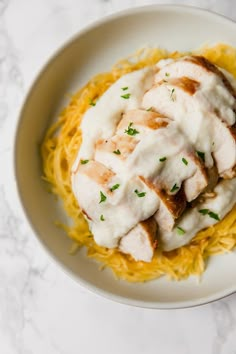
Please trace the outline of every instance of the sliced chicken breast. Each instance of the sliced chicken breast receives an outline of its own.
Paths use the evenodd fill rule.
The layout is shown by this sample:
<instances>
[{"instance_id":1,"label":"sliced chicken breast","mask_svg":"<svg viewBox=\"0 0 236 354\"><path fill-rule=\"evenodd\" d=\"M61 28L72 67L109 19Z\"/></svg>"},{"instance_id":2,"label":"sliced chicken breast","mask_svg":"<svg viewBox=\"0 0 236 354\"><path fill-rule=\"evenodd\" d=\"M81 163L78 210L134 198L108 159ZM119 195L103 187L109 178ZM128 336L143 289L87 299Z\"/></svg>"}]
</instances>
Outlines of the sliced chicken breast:
<instances>
[{"instance_id":1,"label":"sliced chicken breast","mask_svg":"<svg viewBox=\"0 0 236 354\"><path fill-rule=\"evenodd\" d=\"M136 127L137 133L133 136L135 136L139 138L142 133L148 132L151 130L155 130L167 126L170 121L170 120L166 118L162 115L157 112L150 111L138 109L136 110L131 110L124 114L117 128L117 133L121 134L125 132L130 133L128 132L128 128L131 124L131 128L135 129ZM151 107L148 108L151 109Z\"/></svg>"},{"instance_id":2,"label":"sliced chicken breast","mask_svg":"<svg viewBox=\"0 0 236 354\"><path fill-rule=\"evenodd\" d=\"M155 82L158 83L163 80L167 81L178 78L187 77L192 80L198 82L199 88L197 96L200 102L209 108L207 109L217 112L221 119L230 125L235 124L235 116L234 111L236 107L235 97L236 99L236 92L228 79L221 70L220 70L213 64L209 62L206 58L199 56L189 56L173 61L161 67L155 77Z\"/></svg>"},{"instance_id":3,"label":"sliced chicken breast","mask_svg":"<svg viewBox=\"0 0 236 354\"><path fill-rule=\"evenodd\" d=\"M152 260L155 248L157 247L157 225L153 217L139 223L131 230L127 234L121 238L119 245L120 251L126 254L130 254L136 261L140 261L149 262Z\"/></svg>"},{"instance_id":4,"label":"sliced chicken breast","mask_svg":"<svg viewBox=\"0 0 236 354\"><path fill-rule=\"evenodd\" d=\"M196 168L194 173L191 178L186 179L184 182L184 190L186 197L187 201L190 202L195 199L204 191L205 191L208 186L210 182L210 177L204 165L203 161L196 156L196 154L192 153L188 155L188 160L192 161L192 163L196 164Z\"/></svg>"},{"instance_id":5,"label":"sliced chicken breast","mask_svg":"<svg viewBox=\"0 0 236 354\"><path fill-rule=\"evenodd\" d=\"M126 134L120 135L114 135L112 138L104 140L98 140L96 144L95 159L99 162L105 165L117 173L123 173L125 169L125 162L127 158L134 150L139 141L139 140L134 137L130 136Z\"/></svg>"},{"instance_id":6,"label":"sliced chicken breast","mask_svg":"<svg viewBox=\"0 0 236 354\"><path fill-rule=\"evenodd\" d=\"M142 136L145 132L149 132L167 126L170 121L169 119L161 117L158 113L154 112L150 112L142 110L132 110L125 114L124 114L118 126L116 133L112 138L104 140L101 139L97 141L96 146L95 155L95 159L100 162L106 165L110 168L117 172L121 172L124 168L124 162L132 153L136 147L140 140Z\"/></svg>"},{"instance_id":7,"label":"sliced chicken breast","mask_svg":"<svg viewBox=\"0 0 236 354\"><path fill-rule=\"evenodd\" d=\"M118 125L116 133L113 137L105 140L98 140L96 144L95 157L96 160L102 163L117 173L124 173L125 169L131 169L125 163L128 157L132 154L143 135L144 134L167 126L170 121L169 119L161 117L158 113L141 110L131 110L125 114Z\"/></svg>"},{"instance_id":8,"label":"sliced chicken breast","mask_svg":"<svg viewBox=\"0 0 236 354\"><path fill-rule=\"evenodd\" d=\"M113 181L119 182L118 181L114 172L110 170L104 165L96 161L92 160L80 160L80 162L78 165L77 170L72 173L72 183L73 191L82 210L84 214L88 220L93 221L98 218L97 211L97 207L100 203L100 200L102 196L101 191L107 199L107 194L112 194L108 186L113 184Z\"/></svg>"},{"instance_id":9,"label":"sliced chicken breast","mask_svg":"<svg viewBox=\"0 0 236 354\"><path fill-rule=\"evenodd\" d=\"M129 180L125 180L120 178L113 172L100 163L92 160L85 164L80 164L78 170L72 176L72 180L73 190L80 206L86 216L92 233L96 242L100 245L111 248L117 246L119 239L133 228L139 222L148 218L155 213L159 206L160 202L158 196L143 183L141 179L137 177Z\"/></svg>"},{"instance_id":10,"label":"sliced chicken breast","mask_svg":"<svg viewBox=\"0 0 236 354\"><path fill-rule=\"evenodd\" d=\"M219 173L223 175L225 171L233 170L236 163L236 148L234 135L231 127L227 127L214 113L208 111L195 99L195 95L188 88L191 83L186 84L186 77L184 80L181 84L174 79L155 86L144 95L143 104L144 108L151 106L156 110L162 114L177 121L180 127L202 157L207 167L212 167L214 163L212 157L212 153L216 163Z\"/></svg>"},{"instance_id":11,"label":"sliced chicken breast","mask_svg":"<svg viewBox=\"0 0 236 354\"><path fill-rule=\"evenodd\" d=\"M161 202L159 208L155 214L154 217L160 227L165 230L172 230L174 226L176 221L181 215L184 211L186 207L186 198L183 187L180 191L173 195L169 195L163 190L155 187L154 189L159 197Z\"/></svg>"},{"instance_id":12,"label":"sliced chicken breast","mask_svg":"<svg viewBox=\"0 0 236 354\"><path fill-rule=\"evenodd\" d=\"M162 247L166 252L180 247L189 243L192 238L197 234L197 232L216 223L224 218L227 213L232 209L236 202L236 178L229 180L223 180L218 184L214 190L215 194L215 198L206 198L205 201L197 203L194 208L186 210L178 222L175 228L171 231L167 231L160 228L159 233Z\"/></svg>"}]
</instances>

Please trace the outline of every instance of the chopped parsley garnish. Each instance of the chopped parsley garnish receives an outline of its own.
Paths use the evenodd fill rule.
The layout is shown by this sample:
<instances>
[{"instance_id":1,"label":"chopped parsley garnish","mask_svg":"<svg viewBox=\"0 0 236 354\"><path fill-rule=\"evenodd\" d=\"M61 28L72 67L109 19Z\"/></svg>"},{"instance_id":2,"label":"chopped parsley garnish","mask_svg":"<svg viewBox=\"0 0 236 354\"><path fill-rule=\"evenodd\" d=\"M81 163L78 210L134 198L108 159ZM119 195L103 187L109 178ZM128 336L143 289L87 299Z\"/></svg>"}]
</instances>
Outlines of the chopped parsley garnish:
<instances>
[{"instance_id":1,"label":"chopped parsley garnish","mask_svg":"<svg viewBox=\"0 0 236 354\"><path fill-rule=\"evenodd\" d=\"M103 213L100 217L101 222L102 221L105 221L105 219L103 215Z\"/></svg>"},{"instance_id":2,"label":"chopped parsley garnish","mask_svg":"<svg viewBox=\"0 0 236 354\"><path fill-rule=\"evenodd\" d=\"M118 155L122 154L121 153L119 149L118 149L112 152L115 154Z\"/></svg>"},{"instance_id":3,"label":"chopped parsley garnish","mask_svg":"<svg viewBox=\"0 0 236 354\"><path fill-rule=\"evenodd\" d=\"M120 186L120 184L116 184L114 185L110 188L110 190L111 192L119 188Z\"/></svg>"},{"instance_id":4,"label":"chopped parsley garnish","mask_svg":"<svg viewBox=\"0 0 236 354\"><path fill-rule=\"evenodd\" d=\"M165 157L163 157L158 160L161 162L167 161L165 160L168 158Z\"/></svg>"},{"instance_id":5,"label":"chopped parsley garnish","mask_svg":"<svg viewBox=\"0 0 236 354\"><path fill-rule=\"evenodd\" d=\"M199 210L199 214L200 213L203 215L207 215L209 213L209 209L203 209Z\"/></svg>"},{"instance_id":6,"label":"chopped parsley garnish","mask_svg":"<svg viewBox=\"0 0 236 354\"><path fill-rule=\"evenodd\" d=\"M165 75L167 77L171 76L170 75L170 73L166 72Z\"/></svg>"},{"instance_id":7,"label":"chopped parsley garnish","mask_svg":"<svg viewBox=\"0 0 236 354\"><path fill-rule=\"evenodd\" d=\"M205 161L205 153L200 151L196 151L197 154L199 158L201 158L204 163Z\"/></svg>"},{"instance_id":8,"label":"chopped parsley garnish","mask_svg":"<svg viewBox=\"0 0 236 354\"><path fill-rule=\"evenodd\" d=\"M128 93L120 96L122 97L120 98L129 99L131 95L132 94Z\"/></svg>"},{"instance_id":9,"label":"chopped parsley garnish","mask_svg":"<svg viewBox=\"0 0 236 354\"><path fill-rule=\"evenodd\" d=\"M80 163L83 165L88 163L90 161L88 160L80 160Z\"/></svg>"},{"instance_id":10,"label":"chopped parsley garnish","mask_svg":"<svg viewBox=\"0 0 236 354\"><path fill-rule=\"evenodd\" d=\"M178 234L180 235L184 235L186 232L183 228L179 227L176 228Z\"/></svg>"},{"instance_id":11,"label":"chopped parsley garnish","mask_svg":"<svg viewBox=\"0 0 236 354\"><path fill-rule=\"evenodd\" d=\"M128 127L129 128L124 131L124 132L131 136L136 136L134 135L139 134L139 131L135 130L137 129L132 128L133 123L131 122L130 122Z\"/></svg>"},{"instance_id":12,"label":"chopped parsley garnish","mask_svg":"<svg viewBox=\"0 0 236 354\"><path fill-rule=\"evenodd\" d=\"M134 192L139 198L140 196L140 198L145 196L146 194L146 192L140 192L136 189Z\"/></svg>"},{"instance_id":13,"label":"chopped parsley garnish","mask_svg":"<svg viewBox=\"0 0 236 354\"><path fill-rule=\"evenodd\" d=\"M89 105L94 106L96 105L96 101L95 103L92 99L89 99Z\"/></svg>"},{"instance_id":14,"label":"chopped parsley garnish","mask_svg":"<svg viewBox=\"0 0 236 354\"><path fill-rule=\"evenodd\" d=\"M188 161L184 158L182 158L182 162L186 165L188 165Z\"/></svg>"},{"instance_id":15,"label":"chopped parsley garnish","mask_svg":"<svg viewBox=\"0 0 236 354\"><path fill-rule=\"evenodd\" d=\"M107 197L104 195L102 191L100 191L100 200L99 204L106 201Z\"/></svg>"},{"instance_id":16,"label":"chopped parsley garnish","mask_svg":"<svg viewBox=\"0 0 236 354\"><path fill-rule=\"evenodd\" d=\"M170 192L174 192L178 190L179 188L176 183L175 183L171 189Z\"/></svg>"},{"instance_id":17,"label":"chopped parsley garnish","mask_svg":"<svg viewBox=\"0 0 236 354\"><path fill-rule=\"evenodd\" d=\"M151 111L153 107L148 107L150 108L146 109L146 111Z\"/></svg>"},{"instance_id":18,"label":"chopped parsley garnish","mask_svg":"<svg viewBox=\"0 0 236 354\"><path fill-rule=\"evenodd\" d=\"M175 100L175 96L174 95L175 90L174 88L171 90L170 97L173 102Z\"/></svg>"},{"instance_id":19,"label":"chopped parsley garnish","mask_svg":"<svg viewBox=\"0 0 236 354\"><path fill-rule=\"evenodd\" d=\"M198 211L200 212L198 213L201 213L203 215L207 215L212 218L218 221L220 221L220 219L218 215L219 214L217 214L213 212L208 209L202 209Z\"/></svg>"},{"instance_id":20,"label":"chopped parsley garnish","mask_svg":"<svg viewBox=\"0 0 236 354\"><path fill-rule=\"evenodd\" d=\"M128 87L122 87L123 92L124 91L128 89Z\"/></svg>"},{"instance_id":21,"label":"chopped parsley garnish","mask_svg":"<svg viewBox=\"0 0 236 354\"><path fill-rule=\"evenodd\" d=\"M210 217L218 221L220 221L220 219L218 215L218 214L215 213L211 211L207 214L210 216Z\"/></svg>"}]
</instances>

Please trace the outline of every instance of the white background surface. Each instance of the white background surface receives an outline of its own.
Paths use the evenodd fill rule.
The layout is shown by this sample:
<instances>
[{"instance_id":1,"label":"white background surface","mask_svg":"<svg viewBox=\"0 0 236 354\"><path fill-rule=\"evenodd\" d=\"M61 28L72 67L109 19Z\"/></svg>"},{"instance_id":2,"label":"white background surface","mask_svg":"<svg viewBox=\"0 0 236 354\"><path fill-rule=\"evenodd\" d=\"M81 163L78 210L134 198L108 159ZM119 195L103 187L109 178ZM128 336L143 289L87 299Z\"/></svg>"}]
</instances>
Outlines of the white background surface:
<instances>
[{"instance_id":1,"label":"white background surface","mask_svg":"<svg viewBox=\"0 0 236 354\"><path fill-rule=\"evenodd\" d=\"M157 3L159 1L135 0L0 0L0 354L125 354L236 354L236 295L227 298L215 303L192 309L168 311L157 311L138 309L110 302L87 292L62 273L41 248L33 236L21 212L15 193L11 160L13 133L17 118L17 112L27 89L36 73L54 51L68 38L89 22L105 15L127 7ZM217 0L175 1L171 3L189 4L210 9L228 16L236 20L236 0Z\"/></svg>"}]
</instances>

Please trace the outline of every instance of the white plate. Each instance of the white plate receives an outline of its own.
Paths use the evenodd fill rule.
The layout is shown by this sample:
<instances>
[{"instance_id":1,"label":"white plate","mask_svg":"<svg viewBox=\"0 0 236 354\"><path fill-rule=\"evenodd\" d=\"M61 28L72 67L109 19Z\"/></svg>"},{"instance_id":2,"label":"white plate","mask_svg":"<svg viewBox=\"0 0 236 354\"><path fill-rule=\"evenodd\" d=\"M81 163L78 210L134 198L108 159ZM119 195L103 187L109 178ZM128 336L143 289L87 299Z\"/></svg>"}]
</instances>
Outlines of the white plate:
<instances>
[{"instance_id":1,"label":"white plate","mask_svg":"<svg viewBox=\"0 0 236 354\"><path fill-rule=\"evenodd\" d=\"M55 117L67 101L66 94L74 92L84 84L94 74L108 70L119 59L126 56L138 49L148 45L165 47L170 50L189 50L194 49L206 43L212 44L222 41L236 46L236 24L226 18L198 9L179 6L161 6L157 5L128 10L109 17L90 26L81 32L62 48L47 64L34 83L29 93L21 113L16 136L15 151L15 170L19 193L25 212L35 233L44 246L63 269L77 281L89 289L110 299L136 306L154 308L174 308L194 306L218 299L236 291L236 253L211 258L206 271L200 281L194 278L179 282L169 281L165 278L142 284L131 284L115 279L110 270L100 272L96 263L85 256L85 252L80 252L75 256L71 256L68 252L71 242L62 231L54 225L54 221L66 217L61 212L54 198L46 192L45 186L41 179L42 172L38 146L52 117Z\"/></svg>"}]
</instances>

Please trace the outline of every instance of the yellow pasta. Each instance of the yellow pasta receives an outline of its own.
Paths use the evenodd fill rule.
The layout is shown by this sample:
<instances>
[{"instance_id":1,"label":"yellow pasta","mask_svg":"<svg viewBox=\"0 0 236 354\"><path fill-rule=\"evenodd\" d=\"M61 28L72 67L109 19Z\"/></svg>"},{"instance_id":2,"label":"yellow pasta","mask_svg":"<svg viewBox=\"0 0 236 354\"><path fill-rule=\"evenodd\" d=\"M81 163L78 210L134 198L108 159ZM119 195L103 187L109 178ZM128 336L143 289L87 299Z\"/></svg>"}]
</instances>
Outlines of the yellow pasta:
<instances>
[{"instance_id":1,"label":"yellow pasta","mask_svg":"<svg viewBox=\"0 0 236 354\"><path fill-rule=\"evenodd\" d=\"M135 262L130 256L123 254L116 249L108 249L97 245L94 241L87 224L71 190L70 171L76 156L82 140L80 125L83 115L90 106L91 102L96 101L118 78L127 73L154 64L161 59L172 57L180 57L187 53L171 52L154 48L142 50L127 58L118 62L110 72L99 74L94 77L80 90L72 97L67 107L62 111L58 121L51 126L47 132L41 147L45 180L49 182L52 192L62 200L65 211L72 221L72 225L61 225L70 238L74 240L78 246L87 246L88 256L102 262L102 267L106 266L112 269L116 276L131 282L144 282L165 275L172 279L181 280L193 275L200 275L205 271L207 257L234 250L236 243L236 206L221 222L198 233L190 244L170 252L161 252L157 250L151 263ZM236 77L236 49L223 44L219 44L213 47L207 47L194 52L204 56L214 63L227 70Z\"/></svg>"}]
</instances>

